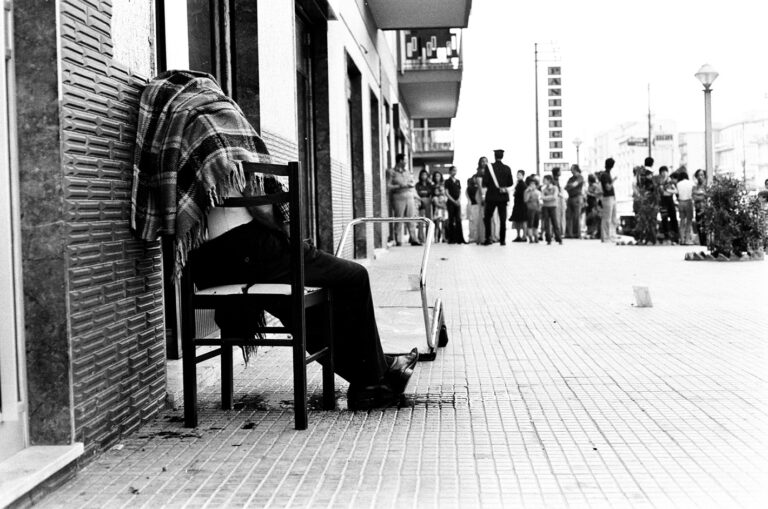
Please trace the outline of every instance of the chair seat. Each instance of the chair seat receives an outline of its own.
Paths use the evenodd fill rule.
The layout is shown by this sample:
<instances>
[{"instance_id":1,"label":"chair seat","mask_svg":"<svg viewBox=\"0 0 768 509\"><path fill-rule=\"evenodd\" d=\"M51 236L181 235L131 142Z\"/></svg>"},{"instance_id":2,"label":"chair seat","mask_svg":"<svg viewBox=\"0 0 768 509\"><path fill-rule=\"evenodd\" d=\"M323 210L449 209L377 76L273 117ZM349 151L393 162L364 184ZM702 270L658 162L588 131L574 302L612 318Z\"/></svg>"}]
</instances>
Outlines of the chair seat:
<instances>
[{"instance_id":1,"label":"chair seat","mask_svg":"<svg viewBox=\"0 0 768 509\"><path fill-rule=\"evenodd\" d=\"M278 295L287 296L291 295L291 284L255 284L248 288L247 295ZM231 284L212 287L194 292L196 296L221 296L244 295L243 289L248 285L242 284ZM309 295L320 291L322 288L314 287L305 287L305 295Z\"/></svg>"}]
</instances>

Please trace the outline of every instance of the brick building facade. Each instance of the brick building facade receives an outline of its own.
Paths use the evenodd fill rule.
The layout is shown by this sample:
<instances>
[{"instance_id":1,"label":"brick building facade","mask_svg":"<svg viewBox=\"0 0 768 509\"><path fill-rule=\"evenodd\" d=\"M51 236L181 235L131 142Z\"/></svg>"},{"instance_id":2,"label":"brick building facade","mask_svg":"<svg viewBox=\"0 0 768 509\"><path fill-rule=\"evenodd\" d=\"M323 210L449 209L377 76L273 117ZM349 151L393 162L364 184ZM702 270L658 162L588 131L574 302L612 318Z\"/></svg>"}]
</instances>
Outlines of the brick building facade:
<instances>
[{"instance_id":1,"label":"brick building facade","mask_svg":"<svg viewBox=\"0 0 768 509\"><path fill-rule=\"evenodd\" d=\"M43 473L28 472L0 481L0 505L16 500L66 465L82 461L107 448L157 414L165 400L167 358L178 358L173 283L164 264L162 244L136 241L129 230L130 196L138 101L145 82L164 69L189 68L212 73L262 135L276 163L299 159L307 170L308 209L306 230L320 248L333 251L346 223L354 217L388 214L384 175L398 151L410 155L409 115L399 95L397 33L381 30L382 13L361 0L60 0L29 0L22 3L7 3L3 39L12 41L0 81L9 97L1 110L3 125L0 152L4 161L0 184L9 194L0 207L0 374L2 409L0 416L0 462L16 462L20 473L29 457L44 455L48 466ZM364 259L386 245L386 230L370 226L356 234L344 255Z\"/></svg>"}]
</instances>

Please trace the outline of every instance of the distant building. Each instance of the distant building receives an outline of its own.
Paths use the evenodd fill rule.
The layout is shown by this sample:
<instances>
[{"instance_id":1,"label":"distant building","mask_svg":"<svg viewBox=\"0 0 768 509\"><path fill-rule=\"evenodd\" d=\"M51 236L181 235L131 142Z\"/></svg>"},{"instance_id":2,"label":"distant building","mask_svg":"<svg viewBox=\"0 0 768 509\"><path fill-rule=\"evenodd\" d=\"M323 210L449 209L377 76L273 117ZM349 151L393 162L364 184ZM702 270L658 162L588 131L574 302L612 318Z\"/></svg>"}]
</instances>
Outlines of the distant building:
<instances>
[{"instance_id":1,"label":"distant building","mask_svg":"<svg viewBox=\"0 0 768 509\"><path fill-rule=\"evenodd\" d=\"M705 145L704 132L699 131L695 132L682 132L678 133L679 164L686 167L690 176L693 176L696 170L701 169L705 169Z\"/></svg>"},{"instance_id":2,"label":"distant building","mask_svg":"<svg viewBox=\"0 0 768 509\"><path fill-rule=\"evenodd\" d=\"M645 122L630 122L621 124L596 136L591 147L587 152L586 164L585 168L590 172L601 171L604 167L604 160L611 156L616 162L612 175L619 177L616 183L616 196L620 213L627 213L631 208L633 175L632 171L635 166L642 165L648 154L648 128ZM676 130L673 122L658 122L652 126L651 154L655 162L653 171L658 171L659 166L667 166L673 171L677 166L675 135Z\"/></svg>"},{"instance_id":3,"label":"distant building","mask_svg":"<svg viewBox=\"0 0 768 509\"><path fill-rule=\"evenodd\" d=\"M713 162L716 174L727 174L744 180L746 187L751 190L762 188L768 175L768 118L753 120L748 120L722 127L714 131Z\"/></svg>"}]
</instances>

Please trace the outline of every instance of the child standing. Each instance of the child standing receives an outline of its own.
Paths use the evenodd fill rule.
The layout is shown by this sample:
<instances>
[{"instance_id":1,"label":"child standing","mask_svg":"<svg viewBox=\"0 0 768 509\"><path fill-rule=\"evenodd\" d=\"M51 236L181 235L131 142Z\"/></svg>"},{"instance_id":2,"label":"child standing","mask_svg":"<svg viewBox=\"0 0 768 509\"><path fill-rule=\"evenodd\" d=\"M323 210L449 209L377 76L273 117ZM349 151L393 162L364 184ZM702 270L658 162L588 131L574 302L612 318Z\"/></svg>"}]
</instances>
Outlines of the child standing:
<instances>
[{"instance_id":1,"label":"child standing","mask_svg":"<svg viewBox=\"0 0 768 509\"><path fill-rule=\"evenodd\" d=\"M447 198L443 186L437 185L434 189L434 195L432 199L432 208L433 216L432 218L435 223L436 229L436 242L445 242L445 227L444 225L448 218L447 205Z\"/></svg>"},{"instance_id":2,"label":"child standing","mask_svg":"<svg viewBox=\"0 0 768 509\"><path fill-rule=\"evenodd\" d=\"M539 218L541 207L541 194L537 187L537 183L535 177L529 176L526 180L527 187L524 194L524 201L526 205L527 213L527 219L526 223L527 229L527 238L529 243L538 243L538 238Z\"/></svg>"},{"instance_id":3,"label":"child standing","mask_svg":"<svg viewBox=\"0 0 768 509\"><path fill-rule=\"evenodd\" d=\"M544 184L541 191L543 204L542 209L542 227L545 233L547 244L551 244L552 238L552 230L554 230L554 237L559 244L562 244L557 212L557 207L559 196L559 191L551 175L544 175Z\"/></svg>"}]
</instances>

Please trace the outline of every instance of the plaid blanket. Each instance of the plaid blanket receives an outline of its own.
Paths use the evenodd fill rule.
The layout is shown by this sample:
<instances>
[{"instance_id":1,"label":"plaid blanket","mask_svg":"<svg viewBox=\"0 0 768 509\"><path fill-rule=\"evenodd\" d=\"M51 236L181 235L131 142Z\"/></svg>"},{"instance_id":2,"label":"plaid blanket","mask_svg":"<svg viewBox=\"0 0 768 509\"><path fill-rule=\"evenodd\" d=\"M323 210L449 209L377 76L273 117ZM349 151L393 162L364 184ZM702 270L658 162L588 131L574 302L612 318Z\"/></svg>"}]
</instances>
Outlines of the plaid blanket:
<instances>
[{"instance_id":1,"label":"plaid blanket","mask_svg":"<svg viewBox=\"0 0 768 509\"><path fill-rule=\"evenodd\" d=\"M211 75L192 71L168 71L158 76L148 84L141 96L134 161L131 212L131 228L139 238L149 241L157 239L161 235L175 236L177 273L186 261L188 252L206 240L206 215L209 210L237 191L245 195L256 195L284 190L284 185L273 176L254 174L247 181L240 162L270 162L267 148L237 105L223 93ZM289 220L286 204L269 213L262 210L251 211L260 222L279 230L282 223Z\"/></svg>"}]
</instances>

